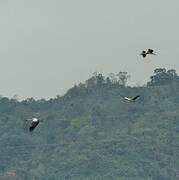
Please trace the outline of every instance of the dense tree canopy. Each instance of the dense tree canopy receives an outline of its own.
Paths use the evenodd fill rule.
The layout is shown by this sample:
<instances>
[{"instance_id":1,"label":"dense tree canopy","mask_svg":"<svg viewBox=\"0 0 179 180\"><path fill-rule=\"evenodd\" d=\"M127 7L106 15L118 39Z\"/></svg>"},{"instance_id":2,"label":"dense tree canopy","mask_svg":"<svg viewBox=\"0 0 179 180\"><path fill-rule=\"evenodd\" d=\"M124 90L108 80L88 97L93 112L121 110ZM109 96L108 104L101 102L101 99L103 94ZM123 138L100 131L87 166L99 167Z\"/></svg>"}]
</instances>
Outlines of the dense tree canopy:
<instances>
[{"instance_id":1,"label":"dense tree canopy","mask_svg":"<svg viewBox=\"0 0 179 180\"><path fill-rule=\"evenodd\" d=\"M176 81L178 78L176 71L177 70L171 69L167 71L165 68L159 68L154 70L154 75L150 77L151 79L150 83L149 81L148 84L149 86L158 85L162 85L171 83L172 81Z\"/></svg>"},{"instance_id":2,"label":"dense tree canopy","mask_svg":"<svg viewBox=\"0 0 179 180\"><path fill-rule=\"evenodd\" d=\"M108 78L97 72L89 79L85 83L81 83L68 90L64 96L57 96L56 98L48 100L43 99L37 100L29 98L20 102L15 98L10 99L5 97L0 97L0 179L7 180L15 179L20 180L57 180L61 179L78 180L107 180L111 179L130 180L179 180L179 174L178 166L179 162L179 113L178 109L179 105L179 85L178 76L175 70L171 69L158 68L154 72L146 86L136 87L125 86L129 77L128 72L120 72L117 74L110 74ZM29 124L24 120L34 116L41 118L45 120L31 134L28 130ZM134 103L125 102L121 96L132 96L140 94L140 98Z\"/></svg>"}]
</instances>

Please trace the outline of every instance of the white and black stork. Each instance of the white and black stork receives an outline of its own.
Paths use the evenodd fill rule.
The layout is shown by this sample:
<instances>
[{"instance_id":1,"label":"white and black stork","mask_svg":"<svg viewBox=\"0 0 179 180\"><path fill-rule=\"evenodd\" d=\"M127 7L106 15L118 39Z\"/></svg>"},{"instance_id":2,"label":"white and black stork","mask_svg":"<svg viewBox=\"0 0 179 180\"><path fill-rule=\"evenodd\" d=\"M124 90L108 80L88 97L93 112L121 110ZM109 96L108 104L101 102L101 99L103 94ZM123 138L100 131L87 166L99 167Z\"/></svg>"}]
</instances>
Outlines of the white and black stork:
<instances>
[{"instance_id":1,"label":"white and black stork","mask_svg":"<svg viewBox=\"0 0 179 180\"><path fill-rule=\"evenodd\" d=\"M137 96L131 97L124 97L125 100L131 102L135 102L140 96L138 94Z\"/></svg>"},{"instance_id":2,"label":"white and black stork","mask_svg":"<svg viewBox=\"0 0 179 180\"><path fill-rule=\"evenodd\" d=\"M25 121L31 121L29 129L30 133L31 132L35 129L38 124L44 120L41 120L37 118L31 118L33 119L28 119Z\"/></svg>"},{"instance_id":3,"label":"white and black stork","mask_svg":"<svg viewBox=\"0 0 179 180\"><path fill-rule=\"evenodd\" d=\"M143 56L144 59L148 54L155 55L157 54L155 54L153 49L149 49L146 51L143 50L141 54L139 54Z\"/></svg>"}]
</instances>

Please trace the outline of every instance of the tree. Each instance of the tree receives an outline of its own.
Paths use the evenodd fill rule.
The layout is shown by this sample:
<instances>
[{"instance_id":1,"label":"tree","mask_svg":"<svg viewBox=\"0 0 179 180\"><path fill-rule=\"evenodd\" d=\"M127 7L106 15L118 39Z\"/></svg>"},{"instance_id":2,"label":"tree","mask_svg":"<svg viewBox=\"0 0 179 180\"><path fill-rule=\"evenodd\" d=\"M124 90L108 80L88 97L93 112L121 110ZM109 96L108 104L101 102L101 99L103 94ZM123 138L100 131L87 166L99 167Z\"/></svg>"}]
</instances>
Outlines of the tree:
<instances>
[{"instance_id":1,"label":"tree","mask_svg":"<svg viewBox=\"0 0 179 180\"><path fill-rule=\"evenodd\" d=\"M96 77L97 86L101 86L105 83L104 78L104 77L100 72Z\"/></svg>"},{"instance_id":2,"label":"tree","mask_svg":"<svg viewBox=\"0 0 179 180\"><path fill-rule=\"evenodd\" d=\"M158 68L154 70L154 75L149 78L151 79L150 82L147 83L147 86L162 85L168 84L177 79L177 75L176 70L172 69L168 70L168 71L164 68Z\"/></svg>"},{"instance_id":3,"label":"tree","mask_svg":"<svg viewBox=\"0 0 179 180\"><path fill-rule=\"evenodd\" d=\"M117 78L115 74L114 73L110 73L109 76L109 78L112 83L113 84L117 84Z\"/></svg>"},{"instance_id":4,"label":"tree","mask_svg":"<svg viewBox=\"0 0 179 180\"><path fill-rule=\"evenodd\" d=\"M106 78L106 83L107 85L111 85L111 81L109 77Z\"/></svg>"},{"instance_id":5,"label":"tree","mask_svg":"<svg viewBox=\"0 0 179 180\"><path fill-rule=\"evenodd\" d=\"M176 70L172 69L171 69L167 71L168 75L170 75L170 77L174 79L178 77L177 76Z\"/></svg>"},{"instance_id":6,"label":"tree","mask_svg":"<svg viewBox=\"0 0 179 180\"><path fill-rule=\"evenodd\" d=\"M126 86L127 81L130 77L130 75L126 72L119 72L116 76L118 77L118 81L120 85L125 86Z\"/></svg>"},{"instance_id":7,"label":"tree","mask_svg":"<svg viewBox=\"0 0 179 180\"><path fill-rule=\"evenodd\" d=\"M96 85L96 76L92 76L92 77L87 80L86 80L85 84L88 89L91 89L95 87Z\"/></svg>"},{"instance_id":8,"label":"tree","mask_svg":"<svg viewBox=\"0 0 179 180\"><path fill-rule=\"evenodd\" d=\"M162 73L160 74L166 73L166 69L164 68L158 68L154 70L154 74L159 74Z\"/></svg>"}]
</instances>

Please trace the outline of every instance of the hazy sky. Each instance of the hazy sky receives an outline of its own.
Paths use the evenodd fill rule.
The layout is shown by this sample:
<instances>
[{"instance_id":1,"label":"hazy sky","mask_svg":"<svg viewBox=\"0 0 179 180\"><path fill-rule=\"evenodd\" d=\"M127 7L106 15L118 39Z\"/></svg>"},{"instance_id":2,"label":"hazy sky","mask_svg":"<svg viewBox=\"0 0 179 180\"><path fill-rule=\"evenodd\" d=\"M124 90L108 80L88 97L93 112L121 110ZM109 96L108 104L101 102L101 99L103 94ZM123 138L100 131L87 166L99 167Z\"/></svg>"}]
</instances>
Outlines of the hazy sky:
<instances>
[{"instance_id":1,"label":"hazy sky","mask_svg":"<svg viewBox=\"0 0 179 180\"><path fill-rule=\"evenodd\" d=\"M179 24L178 20L179 14L179 1L177 0L112 0L14 0L0 0L0 95L11 97L16 94L21 98L33 97L36 98L45 98L54 97L58 94L62 94L69 88L76 84L89 78L95 71L104 73L106 75L112 72L116 73L120 71L128 71L132 77L130 81L131 84L142 84L148 80L154 69L158 67L173 68L179 71ZM152 48L156 50L157 56L151 56L146 59L142 59L139 55L140 51L146 48Z\"/></svg>"}]
</instances>

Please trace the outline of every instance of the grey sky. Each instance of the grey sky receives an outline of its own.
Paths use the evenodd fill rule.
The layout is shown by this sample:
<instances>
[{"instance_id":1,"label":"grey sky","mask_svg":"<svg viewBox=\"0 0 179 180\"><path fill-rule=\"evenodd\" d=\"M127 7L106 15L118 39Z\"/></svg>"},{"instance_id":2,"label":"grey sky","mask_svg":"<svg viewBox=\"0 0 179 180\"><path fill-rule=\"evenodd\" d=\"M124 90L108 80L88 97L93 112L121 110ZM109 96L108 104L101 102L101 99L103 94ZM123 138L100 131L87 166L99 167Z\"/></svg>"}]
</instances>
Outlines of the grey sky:
<instances>
[{"instance_id":1,"label":"grey sky","mask_svg":"<svg viewBox=\"0 0 179 180\"><path fill-rule=\"evenodd\" d=\"M62 94L76 83L83 82L92 75L95 71L104 73L106 75L112 72L116 73L120 71L128 71L132 77L130 81L133 84L146 82L155 68L162 67L179 69L179 24L177 19L179 15L178 9L179 5L179 0L115 0L11 0L0 0L0 65L0 80L1 84L0 95L11 97L16 93L21 98L33 97L38 98L45 98L54 97L58 94ZM154 48L158 56L151 56L144 60L139 55L140 51L146 48Z\"/></svg>"}]
</instances>

